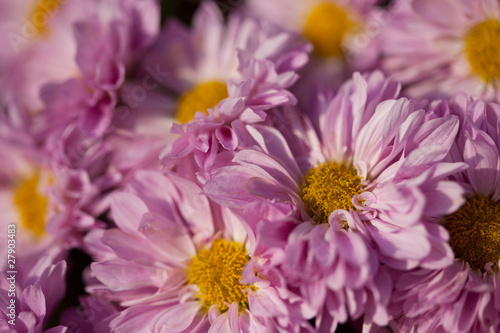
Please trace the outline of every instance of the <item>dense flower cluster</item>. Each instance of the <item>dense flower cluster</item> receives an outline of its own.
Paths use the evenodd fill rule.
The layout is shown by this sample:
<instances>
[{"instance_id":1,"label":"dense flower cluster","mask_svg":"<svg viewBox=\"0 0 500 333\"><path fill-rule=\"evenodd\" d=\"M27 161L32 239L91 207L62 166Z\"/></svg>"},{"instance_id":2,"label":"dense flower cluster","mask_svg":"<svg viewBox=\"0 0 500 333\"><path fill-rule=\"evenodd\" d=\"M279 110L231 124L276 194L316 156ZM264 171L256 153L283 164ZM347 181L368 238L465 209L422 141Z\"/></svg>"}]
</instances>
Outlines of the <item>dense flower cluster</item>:
<instances>
[{"instance_id":1,"label":"dense flower cluster","mask_svg":"<svg viewBox=\"0 0 500 333\"><path fill-rule=\"evenodd\" d=\"M188 25L166 12L174 2L150 0L0 0L0 122L0 332L59 332L223 332L240 333L281 332L500 332L500 0L292 0L200 1Z\"/></svg>"}]
</instances>

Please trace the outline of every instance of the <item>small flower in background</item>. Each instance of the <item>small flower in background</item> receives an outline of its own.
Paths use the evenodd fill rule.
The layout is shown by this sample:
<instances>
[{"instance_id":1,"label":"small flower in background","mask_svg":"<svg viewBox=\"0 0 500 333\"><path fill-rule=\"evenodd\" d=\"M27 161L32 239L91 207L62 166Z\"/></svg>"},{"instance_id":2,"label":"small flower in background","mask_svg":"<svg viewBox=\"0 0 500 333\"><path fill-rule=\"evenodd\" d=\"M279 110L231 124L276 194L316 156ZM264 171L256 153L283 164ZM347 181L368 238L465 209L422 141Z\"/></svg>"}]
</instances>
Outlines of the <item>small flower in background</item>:
<instances>
[{"instance_id":1,"label":"small flower in background","mask_svg":"<svg viewBox=\"0 0 500 333\"><path fill-rule=\"evenodd\" d=\"M64 257L63 253L69 248L78 245L81 240L78 230L83 231L96 226L95 220L88 215L84 216L75 203L78 199L78 195L85 195L84 186L76 187L77 179L70 181L72 175L66 173L58 174L59 170L52 167L51 161L37 144L34 138L24 133L17 133L16 129L9 125L8 119L2 117L3 122L0 126L1 140L1 156L4 161L0 175L1 193L0 202L2 209L1 225L5 228L11 223L17 223L19 231L17 237L19 257L25 256L35 263L42 256L52 253L53 259ZM7 243L7 233L0 236L3 242ZM6 262L6 255L1 257L2 268ZM6 247L0 250L4 254Z\"/></svg>"},{"instance_id":2,"label":"small flower in background","mask_svg":"<svg viewBox=\"0 0 500 333\"><path fill-rule=\"evenodd\" d=\"M59 128L62 133L67 127L75 127L91 140L113 131L113 127L123 127L122 122L130 116L118 108L127 103L137 108L139 102L146 103L153 94L148 94L143 86L140 92L133 92L132 97L137 97L136 101L125 98L128 86L135 80L134 69L140 59L156 37L159 29L159 9L157 3L151 0L138 2L132 1L116 1L95 1L89 13L75 22L71 30L75 45L74 57L77 67L67 80L53 80L47 83L40 89L39 94L44 104L43 111L46 122L50 122L50 129ZM151 84L151 77L145 84ZM148 106L154 110L153 104Z\"/></svg>"},{"instance_id":3,"label":"small flower in background","mask_svg":"<svg viewBox=\"0 0 500 333\"><path fill-rule=\"evenodd\" d=\"M1 1L0 6L2 13L0 28L1 39L0 54L0 83L2 87L1 98L14 98L30 114L36 114L44 107L40 97L40 89L46 84L52 81L60 82L74 76L78 71L75 57L76 47L76 41L73 35L72 27L75 22L88 16L94 6L93 2L69 1L41 1L24 0L15 2L7 1Z\"/></svg>"},{"instance_id":4,"label":"small flower in background","mask_svg":"<svg viewBox=\"0 0 500 333\"><path fill-rule=\"evenodd\" d=\"M189 30L174 20L167 22L158 42L144 61L158 64L170 73L162 84L178 97L176 117L178 124L173 125L172 132L181 136L163 152L163 162L171 169L177 161L169 157L191 159L192 170L209 168L215 163L215 157L220 150L235 150L239 142L232 126L232 122L239 121L247 123L262 122L266 117L266 110L282 105L293 105L297 103L296 97L287 89L299 78L296 72L308 61L309 45L299 40L295 34L285 31L265 21L246 18L232 12L225 23L219 8L213 3L203 2L193 18L193 27ZM205 177L202 170L199 177ZM189 162L178 162L185 165Z\"/></svg>"},{"instance_id":5,"label":"small flower in background","mask_svg":"<svg viewBox=\"0 0 500 333\"><path fill-rule=\"evenodd\" d=\"M308 45L302 42L293 34L282 30L266 21L244 18L236 13L230 13L226 23L215 3L203 2L195 14L191 28L185 27L173 19L167 21L158 41L145 59L146 62L155 63L170 74L162 84L178 96L178 107L176 115L179 124L183 124L195 119L195 112L207 113L207 109L213 108L222 100L228 97L245 98L245 104L260 115L258 111L269 109L274 106L296 104L296 98L287 89L299 78L295 72L307 62L309 49Z\"/></svg>"},{"instance_id":6,"label":"small flower in background","mask_svg":"<svg viewBox=\"0 0 500 333\"><path fill-rule=\"evenodd\" d=\"M308 97L306 93L312 93L317 89L328 89L337 88L356 71L365 71L374 69L378 66L379 56L378 35L382 28L387 23L388 18L383 9L377 6L378 1L370 0L353 1L349 0L333 0L279 1L247 0L246 5L248 14L257 17L263 17L291 31L297 32L305 39L311 42L313 46L313 57L303 71L298 72L305 78L299 82L298 90L293 91L300 96Z\"/></svg>"},{"instance_id":7,"label":"small flower in background","mask_svg":"<svg viewBox=\"0 0 500 333\"><path fill-rule=\"evenodd\" d=\"M0 266L2 270L1 287L2 309L0 321L2 332L8 328L13 318L17 332L43 332L58 310L58 304L65 295L65 277L67 265L66 260L71 248L81 247L84 233L90 229L104 226L98 220L95 208L96 197L102 195L97 183L92 183L87 173L81 169L69 169L59 165L38 143L34 137L22 132L10 124L10 119L2 114L0 126L0 156L3 160L0 175L0 205L2 212L0 219L0 226L7 231L9 225L14 225L15 234L1 233ZM66 328L59 326L47 331L54 332L64 332ZM4 105L11 112L16 109L14 105ZM6 307L14 303L14 312Z\"/></svg>"},{"instance_id":8,"label":"small flower in background","mask_svg":"<svg viewBox=\"0 0 500 333\"><path fill-rule=\"evenodd\" d=\"M436 1L418 0L404 6L405 1L395 1L391 22L387 25L382 34L383 68L408 87L407 94L413 97L445 98L459 92L465 92L470 95L480 97L488 101L499 101L500 95L498 88L500 72L499 40L496 36L500 33L500 4L496 1L452 1L444 0Z\"/></svg>"}]
</instances>

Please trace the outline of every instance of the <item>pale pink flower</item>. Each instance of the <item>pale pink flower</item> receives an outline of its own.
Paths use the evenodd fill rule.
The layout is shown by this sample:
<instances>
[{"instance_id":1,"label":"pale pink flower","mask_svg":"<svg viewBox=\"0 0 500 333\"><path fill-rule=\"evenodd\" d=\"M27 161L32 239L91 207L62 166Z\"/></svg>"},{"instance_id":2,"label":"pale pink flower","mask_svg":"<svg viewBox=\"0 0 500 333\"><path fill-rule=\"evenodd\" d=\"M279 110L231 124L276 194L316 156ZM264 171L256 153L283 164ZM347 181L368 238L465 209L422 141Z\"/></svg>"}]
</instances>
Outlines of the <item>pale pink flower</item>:
<instances>
[{"instance_id":1,"label":"pale pink flower","mask_svg":"<svg viewBox=\"0 0 500 333\"><path fill-rule=\"evenodd\" d=\"M312 278L315 282L316 293L321 295L316 305L321 312L319 325L324 329L334 329L338 322L345 322L349 316L357 318L364 313L365 324L375 330L388 323L387 307L392 283L380 262L386 266L407 269L415 267L447 267L453 260L445 229L431 220L436 216L443 216L457 209L463 202L461 186L446 179L448 175L465 169L462 163L446 163L445 159L458 130L458 119L453 116L441 117L419 108L418 101L398 99L398 84L376 72L363 77L357 73L339 89L339 93L331 100L318 100L319 113L318 129L313 128L308 119L292 108L274 112L271 124L279 129L266 125L238 123L236 128L241 139L241 150L235 153L230 163L212 170L204 189L211 198L222 205L249 213L260 203L269 202L268 206L278 205L288 209L288 217L281 223L289 233L286 268L290 277L298 274L303 283L301 291L311 303L316 294L308 288ZM291 231L289 219L304 222ZM267 239L266 227L259 229L262 237Z\"/></svg>"},{"instance_id":2,"label":"pale pink flower","mask_svg":"<svg viewBox=\"0 0 500 333\"><path fill-rule=\"evenodd\" d=\"M460 117L461 128L448 157L451 162L465 162L470 168L452 177L466 188L466 203L457 211L452 212L441 221L449 233L451 246L456 258L452 265L441 269L419 269L407 272L393 271L396 282L392 310L400 331L405 332L493 332L500 330L500 274L498 268L500 264L500 240L498 236L500 225L498 218L500 169L498 120L500 115L500 105L470 98L463 95L457 95L449 103L442 101L434 103L433 108L444 114L452 113Z\"/></svg>"},{"instance_id":3,"label":"pale pink flower","mask_svg":"<svg viewBox=\"0 0 500 333\"><path fill-rule=\"evenodd\" d=\"M447 0L415 0L413 1L396 1L393 8L390 22L383 31L381 36L383 55L383 68L406 86L406 93L413 97L423 97L446 98L456 93L462 92L491 101L499 101L500 95L498 84L500 77L500 61L497 53L500 46L496 37L500 28L500 3L495 0L468 1L464 0L455 1Z\"/></svg>"},{"instance_id":4,"label":"pale pink flower","mask_svg":"<svg viewBox=\"0 0 500 333\"><path fill-rule=\"evenodd\" d=\"M268 251L260 246L255 237L247 233L248 223L237 215L210 202L195 183L173 174L163 174L152 171L141 171L132 179L123 192L112 195L111 216L117 228L92 231L87 237L87 245L98 261L91 265L92 276L87 290L95 295L117 303L119 312L107 319L110 331L132 330L136 332L155 332L165 330L169 332L231 332L284 331L297 332L311 329L306 319L315 315L300 297L289 290L283 276L274 264L275 251Z\"/></svg>"}]
</instances>

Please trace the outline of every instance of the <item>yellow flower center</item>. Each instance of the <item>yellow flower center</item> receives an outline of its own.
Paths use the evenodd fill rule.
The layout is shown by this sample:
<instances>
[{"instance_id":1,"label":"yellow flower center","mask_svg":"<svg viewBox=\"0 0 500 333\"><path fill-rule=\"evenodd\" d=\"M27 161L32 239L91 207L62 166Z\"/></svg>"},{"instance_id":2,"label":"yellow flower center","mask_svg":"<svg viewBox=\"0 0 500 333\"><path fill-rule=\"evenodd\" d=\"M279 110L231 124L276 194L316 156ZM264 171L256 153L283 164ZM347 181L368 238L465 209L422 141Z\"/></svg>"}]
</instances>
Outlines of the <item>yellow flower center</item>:
<instances>
[{"instance_id":1,"label":"yellow flower center","mask_svg":"<svg viewBox=\"0 0 500 333\"><path fill-rule=\"evenodd\" d=\"M484 264L491 262L496 264L500 258L500 202L494 202L486 197L478 195L467 200L467 202L455 213L446 217L444 224L450 235L450 244L455 253L455 257L459 258L469 263L472 268L484 271Z\"/></svg>"},{"instance_id":2,"label":"yellow flower center","mask_svg":"<svg viewBox=\"0 0 500 333\"><path fill-rule=\"evenodd\" d=\"M327 223L329 215L336 209L340 209L349 210L354 207L352 204L352 197L362 192L361 178L357 174L356 170L352 166L334 162L325 162L309 170L302 179L301 190L301 197L311 218L318 223Z\"/></svg>"},{"instance_id":3,"label":"yellow flower center","mask_svg":"<svg viewBox=\"0 0 500 333\"><path fill-rule=\"evenodd\" d=\"M212 81L197 85L196 87L180 96L178 104L178 110L176 116L177 120L182 124L186 123L194 119L195 112L201 112L208 114L207 109L212 108L218 104L222 100L228 97L228 94L226 84L216 81Z\"/></svg>"},{"instance_id":4,"label":"yellow flower center","mask_svg":"<svg viewBox=\"0 0 500 333\"><path fill-rule=\"evenodd\" d=\"M198 296L205 311L207 311L212 305L216 304L221 312L228 310L228 306L233 302L238 302L240 311L248 307L247 293L243 290L251 288L250 285L240 284L241 275L243 268L250 259L245 250L242 244L234 241L228 241L223 239L214 241L209 249L203 249L194 257L187 270L188 283L197 285L199 292Z\"/></svg>"},{"instance_id":5,"label":"yellow flower center","mask_svg":"<svg viewBox=\"0 0 500 333\"><path fill-rule=\"evenodd\" d=\"M59 10L61 6L60 0L38 0L29 18L31 23L35 26L38 34L43 36L47 34L49 26L49 22L52 17Z\"/></svg>"},{"instance_id":6,"label":"yellow flower center","mask_svg":"<svg viewBox=\"0 0 500 333\"><path fill-rule=\"evenodd\" d=\"M489 19L477 25L469 31L465 39L465 52L471 67L472 72L478 75L487 82L491 82L500 79L500 21Z\"/></svg>"},{"instance_id":7,"label":"yellow flower center","mask_svg":"<svg viewBox=\"0 0 500 333\"><path fill-rule=\"evenodd\" d=\"M315 52L319 55L325 57L337 57L345 55L342 47L344 36L354 27L354 23L349 17L348 13L342 8L330 2L323 2L314 8L308 16L305 24L303 33L305 37L313 43Z\"/></svg>"},{"instance_id":8,"label":"yellow flower center","mask_svg":"<svg viewBox=\"0 0 500 333\"><path fill-rule=\"evenodd\" d=\"M45 219L48 201L43 195L38 192L40 177L39 173L35 173L35 174L21 183L15 191L13 200L19 214L21 225L25 228L32 231L37 237L44 235L45 231Z\"/></svg>"}]
</instances>

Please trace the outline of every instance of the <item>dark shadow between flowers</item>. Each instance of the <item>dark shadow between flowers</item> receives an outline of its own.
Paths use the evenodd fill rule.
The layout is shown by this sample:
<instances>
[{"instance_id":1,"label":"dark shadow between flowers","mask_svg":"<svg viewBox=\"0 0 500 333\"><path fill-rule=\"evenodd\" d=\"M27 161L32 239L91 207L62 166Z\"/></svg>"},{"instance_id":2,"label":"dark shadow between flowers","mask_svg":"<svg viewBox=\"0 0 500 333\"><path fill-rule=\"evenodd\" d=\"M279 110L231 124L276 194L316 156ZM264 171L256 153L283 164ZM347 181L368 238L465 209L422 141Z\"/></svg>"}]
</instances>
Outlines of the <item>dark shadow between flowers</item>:
<instances>
[{"instance_id":1,"label":"dark shadow between flowers","mask_svg":"<svg viewBox=\"0 0 500 333\"><path fill-rule=\"evenodd\" d=\"M72 249L70 252L66 261L68 265L67 273L65 279L67 292L66 292L64 297L58 305L52 316L48 319L47 328L53 327L59 325L62 314L68 309L70 308L79 306L79 297L83 295L88 295L85 291L85 286L82 278L84 270L89 266L92 261L91 257L80 249Z\"/></svg>"}]
</instances>

